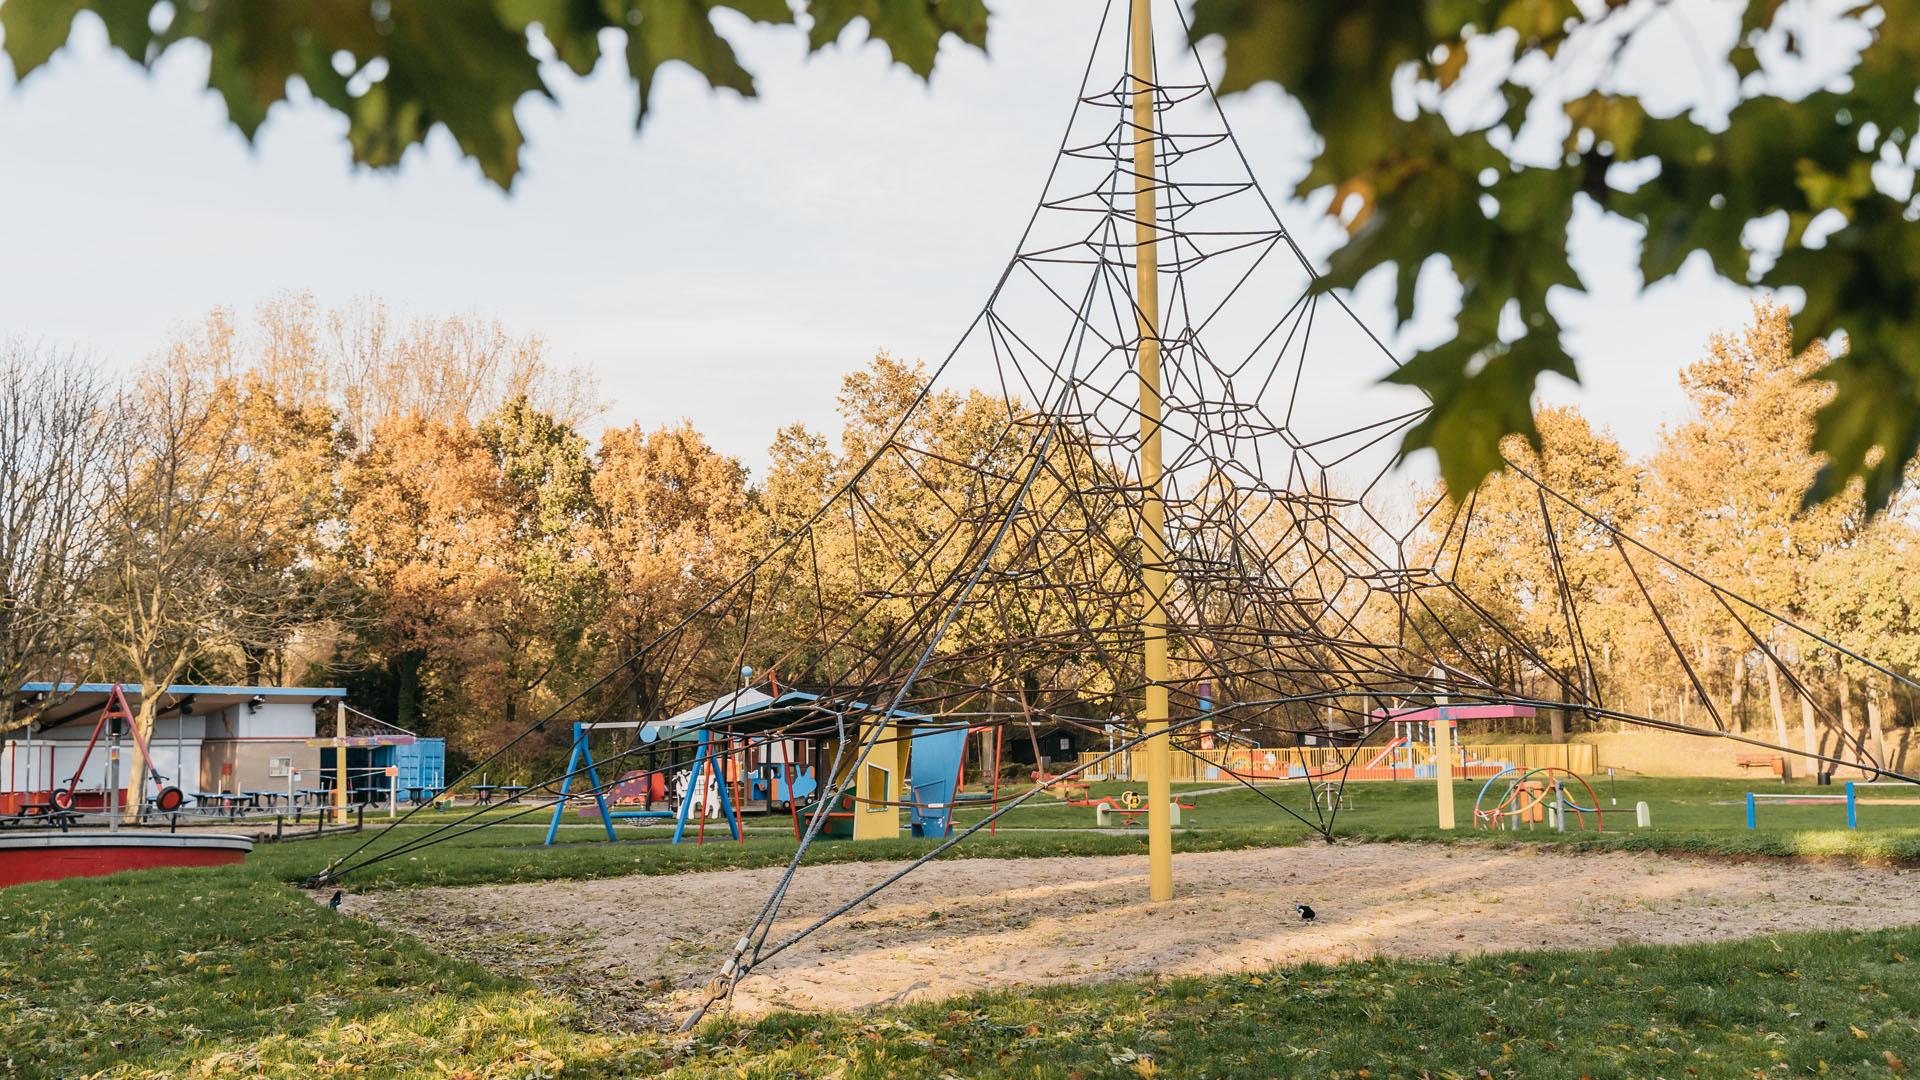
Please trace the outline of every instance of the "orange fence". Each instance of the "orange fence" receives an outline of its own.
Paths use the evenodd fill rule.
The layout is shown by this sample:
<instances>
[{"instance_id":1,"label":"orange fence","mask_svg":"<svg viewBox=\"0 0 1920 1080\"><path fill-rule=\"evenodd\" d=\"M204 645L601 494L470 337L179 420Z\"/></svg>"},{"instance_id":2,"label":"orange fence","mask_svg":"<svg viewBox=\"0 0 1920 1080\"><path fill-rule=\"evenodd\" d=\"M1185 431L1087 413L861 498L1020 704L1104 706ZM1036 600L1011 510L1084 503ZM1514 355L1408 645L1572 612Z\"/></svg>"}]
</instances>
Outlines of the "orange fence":
<instances>
[{"instance_id":1,"label":"orange fence","mask_svg":"<svg viewBox=\"0 0 1920 1080\"><path fill-rule=\"evenodd\" d=\"M1301 747L1283 748L1246 748L1174 753L1173 782L1233 781L1232 772L1249 779L1280 779L1336 775L1349 759L1353 764L1346 777L1352 780L1405 780L1432 779L1431 760L1426 747L1419 745L1393 753L1374 767L1366 767L1380 756L1387 746L1368 744L1355 753L1352 748ZM1589 776L1600 771L1597 747L1586 743L1516 743L1508 744L1464 744L1466 763L1455 761L1455 775L1461 779L1489 776L1508 766L1531 768L1553 766ZM1123 777L1142 778L1146 775L1145 755L1138 748L1091 767L1083 778ZM1081 753L1078 763L1090 763L1101 757L1104 751Z\"/></svg>"}]
</instances>

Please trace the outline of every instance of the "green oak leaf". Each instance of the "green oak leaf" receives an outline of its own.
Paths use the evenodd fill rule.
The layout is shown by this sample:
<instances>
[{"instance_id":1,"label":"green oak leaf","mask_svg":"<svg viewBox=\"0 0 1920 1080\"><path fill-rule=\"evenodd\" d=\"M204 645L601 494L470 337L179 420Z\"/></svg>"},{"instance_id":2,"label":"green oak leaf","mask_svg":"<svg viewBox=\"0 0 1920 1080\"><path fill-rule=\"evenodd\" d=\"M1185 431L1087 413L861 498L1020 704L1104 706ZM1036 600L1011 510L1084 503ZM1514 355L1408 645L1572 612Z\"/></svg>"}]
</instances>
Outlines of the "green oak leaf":
<instances>
[{"instance_id":1,"label":"green oak leaf","mask_svg":"<svg viewBox=\"0 0 1920 1080\"><path fill-rule=\"evenodd\" d=\"M1416 355L1385 381L1420 388L1433 402L1430 411L1405 434L1398 454L1402 458L1424 448L1438 452L1441 474L1448 490L1460 496L1476 488L1485 477L1505 467L1501 444L1509 434L1519 434L1537 449L1540 441L1530 400L1539 376L1550 371L1577 380L1574 364L1560 345L1557 325L1547 324L1509 343L1493 338L1484 322L1463 320L1462 336ZM1469 326L1479 329L1486 337L1465 332Z\"/></svg>"},{"instance_id":2,"label":"green oak leaf","mask_svg":"<svg viewBox=\"0 0 1920 1080\"><path fill-rule=\"evenodd\" d=\"M84 0L13 0L0 6L0 32L4 32L4 48L13 66L17 78L24 78L49 61L66 42L73 19L90 5Z\"/></svg>"},{"instance_id":3,"label":"green oak leaf","mask_svg":"<svg viewBox=\"0 0 1920 1080\"><path fill-rule=\"evenodd\" d=\"M851 23L863 19L872 39L886 44L895 59L921 77L931 75L941 40L950 33L969 45L985 48L988 13L983 0L813 0L807 5L814 22L809 34L812 47L817 50L834 43Z\"/></svg>"},{"instance_id":4,"label":"green oak leaf","mask_svg":"<svg viewBox=\"0 0 1920 1080\"><path fill-rule=\"evenodd\" d=\"M1860 481L1870 511L1884 508L1901 486L1908 461L1920 452L1920 224L1906 220L1902 206L1885 196L1875 196L1856 205L1855 220L1833 234L1822 248L1787 251L1768 275L1770 285L1800 284L1807 298L1794 324L1796 350L1841 329L1846 333L1845 349L1813 377L1833 384L1833 398L1816 413L1812 448L1827 459L1805 497L1809 505L1840 495L1856 480Z\"/></svg>"}]
</instances>

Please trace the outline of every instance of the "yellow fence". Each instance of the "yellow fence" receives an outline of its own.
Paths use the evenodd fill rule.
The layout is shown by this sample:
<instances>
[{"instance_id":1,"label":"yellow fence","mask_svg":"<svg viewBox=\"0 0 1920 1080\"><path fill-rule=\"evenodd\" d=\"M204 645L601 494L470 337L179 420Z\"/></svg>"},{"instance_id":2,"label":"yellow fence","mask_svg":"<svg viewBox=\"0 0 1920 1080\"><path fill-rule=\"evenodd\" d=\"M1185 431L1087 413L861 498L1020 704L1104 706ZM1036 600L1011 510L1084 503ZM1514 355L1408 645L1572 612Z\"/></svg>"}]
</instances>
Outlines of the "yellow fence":
<instances>
[{"instance_id":1,"label":"yellow fence","mask_svg":"<svg viewBox=\"0 0 1920 1080\"><path fill-rule=\"evenodd\" d=\"M1174 782L1234 781L1227 770L1247 775L1280 777L1302 773L1323 774L1337 771L1350 757L1356 772L1377 757L1384 747L1366 746L1356 756L1350 748L1243 748L1188 753L1175 749L1172 778ZM1558 767L1589 776L1600 771L1596 745L1584 743L1468 744L1463 746L1469 763L1500 762L1525 768ZM1078 763L1091 765L1082 776L1089 779L1110 777L1145 778L1146 756L1136 749L1094 765L1104 751L1082 753ZM1367 778L1414 780L1416 775L1406 768L1407 752L1401 751L1392 756L1400 766L1397 777L1391 772ZM1413 746L1413 765L1426 765L1431 761L1425 746Z\"/></svg>"}]
</instances>

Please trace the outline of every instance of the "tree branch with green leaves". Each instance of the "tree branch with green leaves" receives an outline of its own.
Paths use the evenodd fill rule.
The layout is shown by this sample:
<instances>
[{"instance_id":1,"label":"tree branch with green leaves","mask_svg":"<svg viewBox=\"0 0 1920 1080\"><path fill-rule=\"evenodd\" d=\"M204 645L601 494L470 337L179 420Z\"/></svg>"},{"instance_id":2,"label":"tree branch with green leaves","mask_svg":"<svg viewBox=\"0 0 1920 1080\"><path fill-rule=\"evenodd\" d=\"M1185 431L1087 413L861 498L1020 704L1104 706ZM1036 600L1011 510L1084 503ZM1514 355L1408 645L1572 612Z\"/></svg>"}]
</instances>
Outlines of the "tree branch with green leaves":
<instances>
[{"instance_id":1,"label":"tree branch with green leaves","mask_svg":"<svg viewBox=\"0 0 1920 1080\"><path fill-rule=\"evenodd\" d=\"M1420 278L1442 263L1461 291L1453 338L1413 354L1392 380L1422 388L1435 408L1404 437L1403 452L1434 449L1450 489L1465 492L1502 465L1501 439L1517 432L1538 448L1532 397L1543 374L1579 377L1553 304L1587 287L1568 255L1570 221L1582 201L1644 230L1639 270L1644 288L1673 276L1697 254L1734 284L1805 294L1795 319L1795 348L1834 338L1830 361L1814 376L1835 388L1818 417L1811 447L1825 459L1805 498L1818 503L1857 486L1873 509L1888 503L1920 448L1920 205L1913 190L1920 116L1920 0L1694 3L1683 0L1193 0L1191 33L1223 48L1222 92L1275 83L1302 108L1320 143L1296 194L1325 199L1348 233L1329 259L1323 288L1347 288L1390 266L1396 317L1412 320ZM681 62L714 86L752 95L755 83L730 41L753 24L795 25L817 52L857 24L916 74L929 75L946 37L984 49L989 15L982 0L330 0L291 5L228 0L9 0L0 9L5 51L26 78L64 47L77 13L96 13L113 47L149 68L173 46L193 40L209 50L209 85L224 99L234 126L251 139L294 80L346 119L355 161L390 169L435 127L444 127L491 181L508 189L519 172L523 134L513 109L526 96L550 97L548 56L583 77L619 45L644 121L659 68ZM1671 49L1703 93L1674 105L1675 64L1636 77L1633 59Z\"/></svg>"}]
</instances>

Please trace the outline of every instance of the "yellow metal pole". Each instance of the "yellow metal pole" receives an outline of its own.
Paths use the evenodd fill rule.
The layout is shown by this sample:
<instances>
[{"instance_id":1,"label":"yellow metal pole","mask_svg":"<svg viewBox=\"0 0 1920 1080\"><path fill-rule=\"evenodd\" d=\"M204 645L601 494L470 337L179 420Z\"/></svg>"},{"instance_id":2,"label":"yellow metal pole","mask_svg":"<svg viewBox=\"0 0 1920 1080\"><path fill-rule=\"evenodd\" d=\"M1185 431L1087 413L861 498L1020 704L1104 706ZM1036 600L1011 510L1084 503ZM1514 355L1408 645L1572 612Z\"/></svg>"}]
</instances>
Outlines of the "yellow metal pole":
<instances>
[{"instance_id":1,"label":"yellow metal pole","mask_svg":"<svg viewBox=\"0 0 1920 1080\"><path fill-rule=\"evenodd\" d=\"M1442 709L1443 716L1433 721L1435 774L1437 790L1438 826L1441 830L1454 830L1456 826L1453 789L1454 765L1455 720L1445 717Z\"/></svg>"},{"instance_id":2,"label":"yellow metal pole","mask_svg":"<svg viewBox=\"0 0 1920 1080\"><path fill-rule=\"evenodd\" d=\"M1153 83L1151 0L1132 0L1131 41L1133 156L1135 179L1136 271L1140 428L1142 440L1139 465L1143 492L1142 566L1145 700L1144 723L1148 781L1148 824L1151 900L1162 901L1173 898L1171 818L1171 747L1168 733L1167 550L1162 482L1162 417L1157 262L1156 119Z\"/></svg>"}]
</instances>

